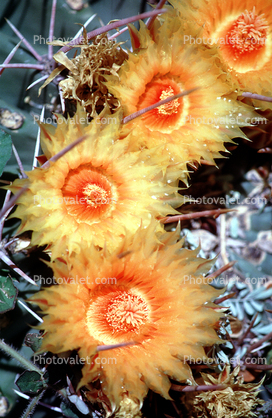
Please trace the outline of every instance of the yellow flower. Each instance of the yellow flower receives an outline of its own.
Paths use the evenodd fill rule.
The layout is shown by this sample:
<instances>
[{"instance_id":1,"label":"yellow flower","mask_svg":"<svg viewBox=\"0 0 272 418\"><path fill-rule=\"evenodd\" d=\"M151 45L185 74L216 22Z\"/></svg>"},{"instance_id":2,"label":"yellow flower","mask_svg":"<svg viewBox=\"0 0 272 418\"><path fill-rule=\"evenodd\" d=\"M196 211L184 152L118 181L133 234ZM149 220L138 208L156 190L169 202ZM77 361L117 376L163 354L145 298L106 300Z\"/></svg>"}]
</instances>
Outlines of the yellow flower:
<instances>
[{"instance_id":1,"label":"yellow flower","mask_svg":"<svg viewBox=\"0 0 272 418\"><path fill-rule=\"evenodd\" d=\"M226 2L219 0L198 0L192 3L194 7L190 10L186 4L186 12L190 15L191 19L196 21L203 29L199 35L207 46L217 45L219 52L218 54L223 63L223 67L229 74L235 87L238 87L241 91L245 91L267 96L271 96L272 86L271 76L272 58L272 25L271 0L244 0L240 1L232 0ZM185 10L182 2L175 0L169 1L179 9L182 15L184 15ZM255 105L264 108L271 107L271 103L258 101L254 101Z\"/></svg>"},{"instance_id":2,"label":"yellow flower","mask_svg":"<svg viewBox=\"0 0 272 418\"><path fill-rule=\"evenodd\" d=\"M78 253L83 242L88 246L92 244L103 247L105 242L112 251L128 230L132 235L140 225L147 226L152 218L178 212L169 205L180 206L184 199L177 193L177 188L170 185L174 178L170 170L164 177L159 166L163 158L136 152L127 152L127 141L118 141L120 125L120 113L100 119L94 119L89 125L85 112L79 109L73 118L67 120L59 115L57 127L47 124L41 124L41 142L46 158L49 159L81 136L86 135L86 139L47 168L38 168L27 173L28 179L16 180L10 188L14 193L26 185L28 190L18 199L18 207L13 216L21 219L22 223L19 232L28 230L33 231L31 245L49 245L53 259L73 250ZM163 230L158 221L158 228Z\"/></svg>"},{"instance_id":3,"label":"yellow flower","mask_svg":"<svg viewBox=\"0 0 272 418\"><path fill-rule=\"evenodd\" d=\"M219 295L219 291L210 286L204 276L214 262L197 257L198 251L183 250L181 241L177 242L179 231L163 233L159 236L155 235L156 224L152 223L145 229L140 227L132 239L126 239L114 254L109 254L106 249L98 252L95 248L85 249L78 255L66 259L66 264L62 259L50 264L59 285L52 286L39 292L30 299L39 305L46 315L41 328L45 330L41 351L49 351L57 353L78 349L80 358L86 359L79 387L95 381L99 380L104 393L117 408L121 405L121 401L127 397L137 403L142 401L149 388L169 399L168 391L171 385L168 376L179 381L193 382L191 370L185 361L189 359L207 359L203 346L211 345L221 342L214 329L221 315L211 301ZM136 345L124 346L111 350L97 352L97 346L119 344L135 341Z\"/></svg>"},{"instance_id":4,"label":"yellow flower","mask_svg":"<svg viewBox=\"0 0 272 418\"><path fill-rule=\"evenodd\" d=\"M171 15L163 24L152 31L152 36L142 23L139 34L133 29L133 40L138 37L141 47L132 52L120 68L116 82L110 75L106 84L108 88L120 101L126 116L152 105L164 99L190 89L200 88L188 95L157 107L125 125L124 136L131 131L130 142L130 149L151 148L163 143L165 154L169 154L172 163L177 164L204 159L213 162L214 158L221 157L220 151L225 151L224 142L231 142L232 138L241 136L246 138L238 127L247 125L245 118L249 117L249 122L252 115L251 108L240 103L236 100L236 96L227 96L234 91L231 86L220 79L224 76L222 71L216 64L216 56L210 49L191 44L187 40L183 21Z\"/></svg>"}]
</instances>

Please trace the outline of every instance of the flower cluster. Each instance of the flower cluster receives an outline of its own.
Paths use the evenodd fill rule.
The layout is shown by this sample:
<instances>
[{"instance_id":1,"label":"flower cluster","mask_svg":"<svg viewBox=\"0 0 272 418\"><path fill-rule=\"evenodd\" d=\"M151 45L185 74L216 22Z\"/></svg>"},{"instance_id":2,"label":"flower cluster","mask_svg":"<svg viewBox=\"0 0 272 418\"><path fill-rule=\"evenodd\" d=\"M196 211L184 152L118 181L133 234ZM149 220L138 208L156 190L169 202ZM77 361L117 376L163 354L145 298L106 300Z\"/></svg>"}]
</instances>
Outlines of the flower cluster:
<instances>
[{"instance_id":1,"label":"flower cluster","mask_svg":"<svg viewBox=\"0 0 272 418\"><path fill-rule=\"evenodd\" d=\"M139 31L130 25L132 51L126 51L103 35L89 45L86 37L79 56L70 61L62 51L54 58L63 65L50 76L48 82L65 67L70 70L68 77L60 82L66 101L77 102L77 111L68 118L57 114L57 126L40 122L43 166L27 173L27 178L15 180L10 189L14 193L25 188L13 217L21 218L20 232L32 231L31 246L44 246L51 258L50 265L57 283L36 293L31 300L40 307L45 315L41 328L45 332L40 352L48 351L58 354L76 350L85 361L77 388L91 389L93 383L100 384L102 396L109 400L112 412L119 408L121 416L127 407L136 417L149 388L169 399L170 379L193 384L195 380L185 358L206 359L205 347L222 342L216 332L222 312L212 301L219 295L205 276L213 263L197 256L199 252L183 249L178 230L165 233L161 219L167 215L178 214L177 209L186 201L180 193L179 180L187 184L189 168L206 160L211 164L226 151L225 144L237 137L247 138L240 128L252 125L257 115L254 107L239 100L240 93L250 89L249 80L258 76L255 93L264 94L271 88L268 69L271 64L271 20L266 2L247 0L225 4L218 0L186 2L171 0L167 12L147 25L141 22ZM204 42L211 38L218 41ZM221 37L226 43L219 44ZM98 351L101 346L108 350Z\"/></svg>"}]
</instances>

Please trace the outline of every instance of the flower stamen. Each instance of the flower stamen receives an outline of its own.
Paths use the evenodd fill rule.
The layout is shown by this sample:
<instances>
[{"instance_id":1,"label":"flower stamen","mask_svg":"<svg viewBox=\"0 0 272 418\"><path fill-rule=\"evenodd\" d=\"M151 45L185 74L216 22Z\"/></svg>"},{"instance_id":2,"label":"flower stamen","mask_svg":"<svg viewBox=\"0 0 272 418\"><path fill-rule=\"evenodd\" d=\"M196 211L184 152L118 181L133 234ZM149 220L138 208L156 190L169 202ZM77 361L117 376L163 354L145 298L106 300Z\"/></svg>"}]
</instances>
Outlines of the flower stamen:
<instances>
[{"instance_id":1,"label":"flower stamen","mask_svg":"<svg viewBox=\"0 0 272 418\"><path fill-rule=\"evenodd\" d=\"M83 190L83 195L87 196L85 198L87 203L95 208L100 204L105 204L108 202L109 198L109 193L101 187L99 185L93 184L88 184Z\"/></svg>"},{"instance_id":2,"label":"flower stamen","mask_svg":"<svg viewBox=\"0 0 272 418\"><path fill-rule=\"evenodd\" d=\"M144 114L143 113L142 119L149 130L163 133L178 127L181 121L187 114L187 109L189 101L188 96L180 97L163 104ZM153 105L158 102L178 94L183 90L183 86L170 77L156 77L151 82L146 85L145 92L139 97L138 104L138 110L140 110Z\"/></svg>"},{"instance_id":3,"label":"flower stamen","mask_svg":"<svg viewBox=\"0 0 272 418\"><path fill-rule=\"evenodd\" d=\"M112 333L123 331L133 331L136 333L138 333L141 326L145 324L148 319L149 313L148 305L144 299L140 296L134 294L130 292L123 292L123 293L113 297L109 302L107 311L106 316L106 320L112 329Z\"/></svg>"},{"instance_id":4,"label":"flower stamen","mask_svg":"<svg viewBox=\"0 0 272 418\"><path fill-rule=\"evenodd\" d=\"M167 115L171 115L178 112L178 110L177 110L180 105L180 104L177 98L174 100L158 107L158 113L160 114ZM163 100L169 97L174 95L175 93L172 87L169 86L167 89L163 90L160 96L160 100Z\"/></svg>"},{"instance_id":5,"label":"flower stamen","mask_svg":"<svg viewBox=\"0 0 272 418\"><path fill-rule=\"evenodd\" d=\"M258 50L264 46L267 37L268 29L268 25L266 20L263 14L258 16L255 11L255 6L252 11L245 10L245 12L240 15L232 25L229 31L229 42L232 46L233 51L237 59L244 54L252 52Z\"/></svg>"},{"instance_id":6,"label":"flower stamen","mask_svg":"<svg viewBox=\"0 0 272 418\"><path fill-rule=\"evenodd\" d=\"M220 49L223 58L230 68L240 73L245 73L249 71L256 71L262 68L267 63L271 56L269 45L270 44L269 33L269 26L266 15L259 12L253 7L252 11L246 10L235 18L225 22L212 36L216 39L224 39L224 43L220 42Z\"/></svg>"}]
</instances>

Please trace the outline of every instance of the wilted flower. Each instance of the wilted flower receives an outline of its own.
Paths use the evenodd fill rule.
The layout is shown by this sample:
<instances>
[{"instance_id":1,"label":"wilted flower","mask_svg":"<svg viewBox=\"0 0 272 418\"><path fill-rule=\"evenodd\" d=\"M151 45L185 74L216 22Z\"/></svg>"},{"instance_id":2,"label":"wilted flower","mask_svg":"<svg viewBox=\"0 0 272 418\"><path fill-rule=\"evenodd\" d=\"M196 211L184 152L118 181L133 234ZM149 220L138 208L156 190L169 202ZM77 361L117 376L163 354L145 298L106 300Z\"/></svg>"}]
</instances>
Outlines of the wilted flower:
<instances>
[{"instance_id":1,"label":"wilted flower","mask_svg":"<svg viewBox=\"0 0 272 418\"><path fill-rule=\"evenodd\" d=\"M65 68L69 70L69 76L59 82L63 97L70 100L80 103L91 117L94 117L101 113L105 108L109 108L113 114L120 106L118 99L108 92L104 82L106 81L105 76L110 74L118 77L118 71L121 65L127 56L127 54L115 40L109 40L106 34L100 35L95 38L92 43L88 42L86 30L84 27L84 42L73 47L81 48L81 53L73 59L69 59L63 52L59 52L54 55L54 59L62 65L52 72L40 90L55 78ZM53 45L66 45L66 43L54 40Z\"/></svg>"},{"instance_id":2,"label":"wilted flower","mask_svg":"<svg viewBox=\"0 0 272 418\"><path fill-rule=\"evenodd\" d=\"M248 418L256 416L253 410L259 405L263 405L264 401L257 398L259 392L258 390L262 384L264 379L262 379L258 384L243 384L243 376L238 376L239 370L239 365L230 374L230 367L228 364L224 371L219 375L218 379L210 375L202 373L202 375L205 385L226 385L225 389L209 391L197 394L193 399L191 395L187 396L188 403L188 407L191 413L190 417L217 418L223 418L227 417L236 418Z\"/></svg>"},{"instance_id":3,"label":"wilted flower","mask_svg":"<svg viewBox=\"0 0 272 418\"><path fill-rule=\"evenodd\" d=\"M140 418L142 417L142 413L140 411L140 406L139 402L136 402L131 399L127 397L123 397L125 398L120 402L120 407L116 413L115 414L115 418Z\"/></svg>"},{"instance_id":4,"label":"wilted flower","mask_svg":"<svg viewBox=\"0 0 272 418\"><path fill-rule=\"evenodd\" d=\"M106 81L104 76L111 74L116 75L120 67L127 55L120 45L113 40L108 40L107 35L101 35L95 39L94 44L85 44L81 45L81 52L79 56L71 60L74 67L67 79L62 80L59 84L63 92L63 97L69 99L74 99L80 102L87 112L93 117L100 113L106 105L115 112L119 107L119 101L107 91L107 88L104 83Z\"/></svg>"}]
</instances>

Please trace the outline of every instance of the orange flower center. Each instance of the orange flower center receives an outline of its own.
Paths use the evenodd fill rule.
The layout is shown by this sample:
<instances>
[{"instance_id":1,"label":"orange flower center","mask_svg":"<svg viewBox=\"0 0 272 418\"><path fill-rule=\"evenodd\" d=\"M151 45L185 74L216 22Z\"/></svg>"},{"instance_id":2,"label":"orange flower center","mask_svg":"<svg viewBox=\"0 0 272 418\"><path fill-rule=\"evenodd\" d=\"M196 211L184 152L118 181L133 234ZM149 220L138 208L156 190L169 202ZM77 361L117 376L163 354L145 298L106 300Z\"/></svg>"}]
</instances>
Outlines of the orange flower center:
<instances>
[{"instance_id":1,"label":"orange flower center","mask_svg":"<svg viewBox=\"0 0 272 418\"><path fill-rule=\"evenodd\" d=\"M237 20L233 23L229 31L229 42L232 46L233 51L237 58L243 55L259 49L264 45L267 35L268 30L268 26L266 21L263 16L264 15L258 16L255 12L255 7L252 12L248 12L247 10L239 16Z\"/></svg>"},{"instance_id":2,"label":"orange flower center","mask_svg":"<svg viewBox=\"0 0 272 418\"><path fill-rule=\"evenodd\" d=\"M86 202L90 205L95 207L95 208L100 204L105 204L109 199L109 192L107 191L102 187L96 184L88 184L83 190L83 195L87 196L86 197Z\"/></svg>"},{"instance_id":3,"label":"orange flower center","mask_svg":"<svg viewBox=\"0 0 272 418\"><path fill-rule=\"evenodd\" d=\"M160 106L146 113L141 117L145 125L152 131L158 131L166 133L174 128L178 128L177 124L183 113L183 98L181 97ZM169 97L180 93L183 89L171 78L166 77L164 78L158 78L153 80L145 86L145 93L139 98L137 110L143 109Z\"/></svg>"},{"instance_id":4,"label":"orange flower center","mask_svg":"<svg viewBox=\"0 0 272 418\"><path fill-rule=\"evenodd\" d=\"M150 323L150 308L144 297L137 292L106 286L101 285L92 292L92 298L86 316L86 322L87 328L91 336L104 344L114 344L119 342L134 341L137 334L137 340L146 338L146 325Z\"/></svg>"},{"instance_id":5,"label":"orange flower center","mask_svg":"<svg viewBox=\"0 0 272 418\"><path fill-rule=\"evenodd\" d=\"M159 106L157 110L159 114L168 115L172 115L173 113L177 113L178 111L177 109L179 108L180 104L177 98L168 103ZM163 100L174 95L175 94L173 88L169 86L167 89L163 90L160 96L160 100Z\"/></svg>"},{"instance_id":6,"label":"orange flower center","mask_svg":"<svg viewBox=\"0 0 272 418\"><path fill-rule=\"evenodd\" d=\"M252 11L245 10L237 19L226 24L223 30L220 29L217 33L215 37L219 39L224 39L224 43L220 45L221 52L225 61L227 62L229 66L239 72L244 73L248 71L257 70L261 68L266 63L269 58L267 54L266 42L268 35L268 24L265 18L264 14L259 15L255 12L255 6Z\"/></svg>"},{"instance_id":7,"label":"orange flower center","mask_svg":"<svg viewBox=\"0 0 272 418\"><path fill-rule=\"evenodd\" d=\"M101 219L101 217L107 217L114 207L117 200L116 186L109 180L105 174L89 165L82 165L76 169L70 171L65 180L62 190L63 197L68 213L75 218L80 223L84 222L91 224Z\"/></svg>"},{"instance_id":8,"label":"orange flower center","mask_svg":"<svg viewBox=\"0 0 272 418\"><path fill-rule=\"evenodd\" d=\"M109 302L106 317L106 319L109 325L112 329L112 334L120 331L133 331L137 333L142 325L145 323L148 318L148 307L146 303L142 297L133 294L129 292L124 292L120 295L112 298Z\"/></svg>"}]
</instances>

